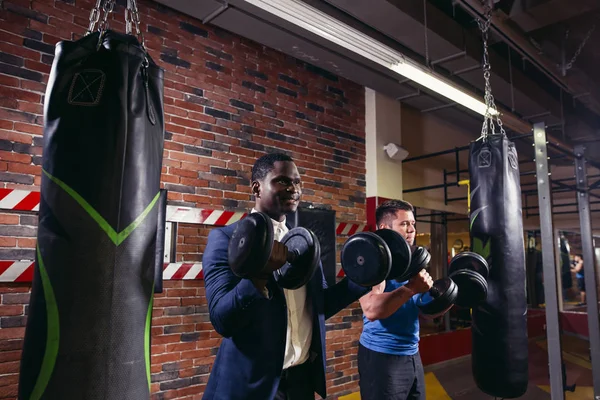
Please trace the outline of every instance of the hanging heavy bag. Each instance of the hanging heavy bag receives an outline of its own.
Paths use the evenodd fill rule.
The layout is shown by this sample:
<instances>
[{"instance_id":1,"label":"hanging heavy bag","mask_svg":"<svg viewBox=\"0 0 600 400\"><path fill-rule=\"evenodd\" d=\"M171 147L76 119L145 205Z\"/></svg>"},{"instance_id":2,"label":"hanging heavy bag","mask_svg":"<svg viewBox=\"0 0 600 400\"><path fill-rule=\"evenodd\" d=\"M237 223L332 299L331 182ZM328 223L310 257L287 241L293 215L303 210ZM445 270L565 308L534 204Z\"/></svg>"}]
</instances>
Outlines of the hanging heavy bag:
<instances>
[{"instance_id":1,"label":"hanging heavy bag","mask_svg":"<svg viewBox=\"0 0 600 400\"><path fill-rule=\"evenodd\" d=\"M487 299L472 311L472 371L477 386L488 395L503 398L517 398L526 392L528 383L528 362L526 276L519 165L516 149L503 133L484 136L470 146L469 167L472 199L471 203L470 228L473 250L486 258L490 267Z\"/></svg>"},{"instance_id":2,"label":"hanging heavy bag","mask_svg":"<svg viewBox=\"0 0 600 400\"><path fill-rule=\"evenodd\" d=\"M572 275L571 271L570 250L569 244L567 239L561 231L559 238L560 259L561 271L561 284L563 292L573 286Z\"/></svg>"},{"instance_id":3,"label":"hanging heavy bag","mask_svg":"<svg viewBox=\"0 0 600 400\"><path fill-rule=\"evenodd\" d=\"M99 31L92 31L100 13L98 0L88 34L76 41L62 41L58 43L45 97L43 162L36 262L20 370L19 399L147 400L150 396L150 331L155 270L155 251L159 213L158 206L164 135L163 106L163 72L148 55L141 40L134 36L107 30L106 19L114 4L114 0L106 3L103 23ZM138 26L139 21L134 0L128 14Z\"/></svg>"}]
</instances>

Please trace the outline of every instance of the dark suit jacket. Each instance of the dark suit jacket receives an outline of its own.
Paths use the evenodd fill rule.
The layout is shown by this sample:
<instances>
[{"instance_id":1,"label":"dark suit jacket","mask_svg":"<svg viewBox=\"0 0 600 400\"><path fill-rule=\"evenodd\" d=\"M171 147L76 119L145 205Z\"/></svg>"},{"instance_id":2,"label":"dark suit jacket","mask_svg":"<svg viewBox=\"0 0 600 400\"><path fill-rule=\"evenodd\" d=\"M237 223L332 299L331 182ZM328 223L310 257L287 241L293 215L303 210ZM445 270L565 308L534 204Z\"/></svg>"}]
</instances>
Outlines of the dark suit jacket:
<instances>
[{"instance_id":1,"label":"dark suit jacket","mask_svg":"<svg viewBox=\"0 0 600 400\"><path fill-rule=\"evenodd\" d=\"M211 230L203 259L203 270L210 317L215 330L224 337L212 369L203 399L234 400L238 399L259 400L271 400L277 391L283 365L287 325L286 301L283 292L272 277L267 284L271 298L265 298L248 279L241 279L234 275L228 264L228 244L237 223L225 227ZM313 330L309 360L313 377L312 387L321 397L326 398L325 364L325 320L351 304L369 291L345 279L328 288L320 264L319 268L307 285L307 301L313 312Z\"/></svg>"}]
</instances>

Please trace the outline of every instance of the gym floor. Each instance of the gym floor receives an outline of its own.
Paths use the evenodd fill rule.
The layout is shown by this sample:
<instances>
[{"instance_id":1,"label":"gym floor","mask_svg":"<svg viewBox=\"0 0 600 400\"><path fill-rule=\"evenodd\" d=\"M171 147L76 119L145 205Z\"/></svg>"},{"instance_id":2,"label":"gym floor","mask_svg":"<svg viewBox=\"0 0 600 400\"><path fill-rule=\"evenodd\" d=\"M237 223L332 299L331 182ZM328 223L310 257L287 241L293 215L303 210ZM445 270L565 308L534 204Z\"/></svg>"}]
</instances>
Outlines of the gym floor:
<instances>
[{"instance_id":1,"label":"gym floor","mask_svg":"<svg viewBox=\"0 0 600 400\"><path fill-rule=\"evenodd\" d=\"M483 393L477 388L471 373L471 361L469 356L455 362L447 363L442 366L434 366L426 368L426 400L488 400L494 398ZM567 373L567 385L576 384L575 392L566 392L566 400L588 400L593 398L591 363L589 357L589 342L570 335L562 335L563 359ZM525 400L537 400L550 399L549 386L547 343L545 339L530 340L529 349L529 387L525 395L519 398ZM339 400L360 400L360 396L357 392L349 395L340 397Z\"/></svg>"}]
</instances>

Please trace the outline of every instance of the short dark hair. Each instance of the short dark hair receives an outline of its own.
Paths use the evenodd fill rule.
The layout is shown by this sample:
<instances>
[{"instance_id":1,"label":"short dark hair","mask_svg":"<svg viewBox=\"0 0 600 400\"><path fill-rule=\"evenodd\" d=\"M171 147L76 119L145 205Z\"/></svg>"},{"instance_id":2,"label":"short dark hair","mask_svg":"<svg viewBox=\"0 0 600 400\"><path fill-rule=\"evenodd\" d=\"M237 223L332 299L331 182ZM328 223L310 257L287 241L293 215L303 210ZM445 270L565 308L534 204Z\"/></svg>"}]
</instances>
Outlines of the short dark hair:
<instances>
[{"instance_id":1,"label":"short dark hair","mask_svg":"<svg viewBox=\"0 0 600 400\"><path fill-rule=\"evenodd\" d=\"M280 161L286 161L293 162L293 159L289 156L285 154L281 153L272 153L261 156L255 163L252 169L251 182L263 180L267 175L274 167L275 162Z\"/></svg>"},{"instance_id":2,"label":"short dark hair","mask_svg":"<svg viewBox=\"0 0 600 400\"><path fill-rule=\"evenodd\" d=\"M389 200L377 207L376 212L376 225L378 226L382 223L391 226L393 220L395 220L397 211L403 210L404 211L409 211L414 213L414 208L409 202L401 200Z\"/></svg>"}]
</instances>

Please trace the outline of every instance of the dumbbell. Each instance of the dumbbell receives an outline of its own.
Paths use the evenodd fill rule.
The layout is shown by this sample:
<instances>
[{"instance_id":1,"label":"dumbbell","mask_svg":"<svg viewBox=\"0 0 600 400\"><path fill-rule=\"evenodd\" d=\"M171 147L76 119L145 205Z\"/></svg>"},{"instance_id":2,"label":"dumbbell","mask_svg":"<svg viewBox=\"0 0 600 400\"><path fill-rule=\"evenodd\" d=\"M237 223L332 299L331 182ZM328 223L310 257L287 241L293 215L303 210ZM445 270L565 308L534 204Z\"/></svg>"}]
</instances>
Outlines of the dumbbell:
<instances>
[{"instance_id":1,"label":"dumbbell","mask_svg":"<svg viewBox=\"0 0 600 400\"><path fill-rule=\"evenodd\" d=\"M463 252L458 254L450 261L448 272L448 277L436 281L429 293L421 294L417 300L417 305L424 314L436 314L446 309L450 305L445 302L452 297L452 303L464 308L472 308L486 300L488 290L487 279L489 272L489 267L485 258L478 254L473 252ZM438 300L442 296L442 301Z\"/></svg>"},{"instance_id":2,"label":"dumbbell","mask_svg":"<svg viewBox=\"0 0 600 400\"><path fill-rule=\"evenodd\" d=\"M239 221L231 237L228 248L228 258L230 267L235 275L241 278L252 278L269 276L270 271L267 266L271 257L274 241L273 225L270 217L261 212L254 212ZM292 229L279 241L286 246L288 250L286 263L272 273L276 281L283 288L292 290L297 289L306 284L311 279L319 265L321 249L318 239L314 233L306 228L298 227Z\"/></svg>"},{"instance_id":3,"label":"dumbbell","mask_svg":"<svg viewBox=\"0 0 600 400\"><path fill-rule=\"evenodd\" d=\"M366 287L372 287L387 279L401 279L408 275L412 257L410 246L400 234L390 229L380 229L374 232L362 232L352 235L344 244L341 251L341 265L348 279L359 285Z\"/></svg>"},{"instance_id":4,"label":"dumbbell","mask_svg":"<svg viewBox=\"0 0 600 400\"><path fill-rule=\"evenodd\" d=\"M374 232L363 232L354 235L347 240L342 249L341 261L344 272L349 279L360 285L368 287L374 286L384 280L394 279L400 282L408 280L417 274L428 265L431 257L428 251L422 247L411 248L401 235L391 229L381 229ZM487 264L484 258L475 253L463 253L452 260L448 277L435 281L431 289L419 297L417 304L424 313L431 314L439 313L453 304L465 307L471 307L487 297Z\"/></svg>"},{"instance_id":5,"label":"dumbbell","mask_svg":"<svg viewBox=\"0 0 600 400\"><path fill-rule=\"evenodd\" d=\"M423 247L411 247L401 235L392 229L380 229L374 232L362 232L354 235L348 239L342 247L341 258L342 269L347 277L358 285L371 287L385 280L395 280L399 282L405 282L426 268L431 258L430 253ZM426 294L421 303L423 312L434 314L442 311L452 305L457 296L457 286L451 279L443 279L435 282L433 286Z\"/></svg>"}]
</instances>

